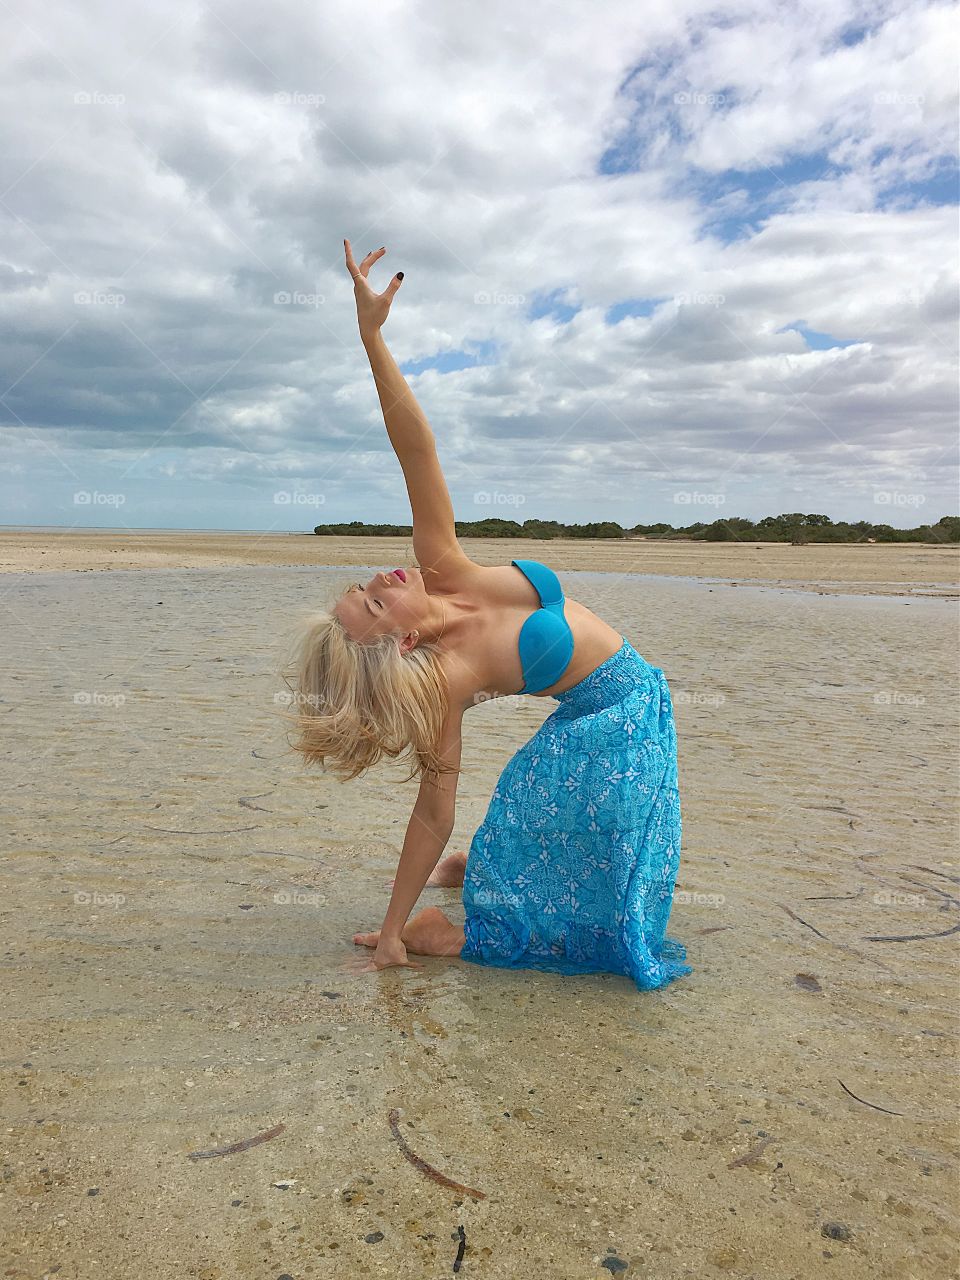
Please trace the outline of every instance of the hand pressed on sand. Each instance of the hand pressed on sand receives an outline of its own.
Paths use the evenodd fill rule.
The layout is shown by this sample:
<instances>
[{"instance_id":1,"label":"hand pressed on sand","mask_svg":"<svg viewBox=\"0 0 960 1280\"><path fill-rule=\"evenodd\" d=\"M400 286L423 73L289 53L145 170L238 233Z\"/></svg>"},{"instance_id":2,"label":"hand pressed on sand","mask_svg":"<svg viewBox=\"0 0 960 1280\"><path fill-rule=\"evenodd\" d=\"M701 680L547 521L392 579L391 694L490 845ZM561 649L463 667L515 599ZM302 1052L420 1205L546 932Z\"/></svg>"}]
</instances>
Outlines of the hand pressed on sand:
<instances>
[{"instance_id":1,"label":"hand pressed on sand","mask_svg":"<svg viewBox=\"0 0 960 1280\"><path fill-rule=\"evenodd\" d=\"M407 951L420 955L456 957L465 945L465 930L455 925L438 907L425 907L410 919L401 931L401 940ZM380 930L367 933L355 934L353 940L356 944L372 948L379 946ZM352 957L343 968L356 965L358 957ZM417 967L413 962L405 961L412 967ZM366 971L350 968L349 971Z\"/></svg>"}]
</instances>

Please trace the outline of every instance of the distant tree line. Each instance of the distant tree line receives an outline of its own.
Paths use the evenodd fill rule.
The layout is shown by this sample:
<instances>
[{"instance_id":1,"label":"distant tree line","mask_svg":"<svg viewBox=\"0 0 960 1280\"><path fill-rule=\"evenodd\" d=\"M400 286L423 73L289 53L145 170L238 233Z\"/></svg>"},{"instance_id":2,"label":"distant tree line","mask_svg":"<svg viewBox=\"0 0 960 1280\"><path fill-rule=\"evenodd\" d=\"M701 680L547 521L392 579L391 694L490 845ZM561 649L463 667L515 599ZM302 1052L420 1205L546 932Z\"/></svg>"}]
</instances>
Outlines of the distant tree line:
<instances>
[{"instance_id":1,"label":"distant tree line","mask_svg":"<svg viewBox=\"0 0 960 1280\"><path fill-rule=\"evenodd\" d=\"M493 518L476 521L455 521L457 537L559 539L694 539L708 541L753 541L784 542L800 545L807 543L856 543L872 539L879 543L921 542L926 543L960 543L960 516L942 516L934 524L924 524L912 529L900 529L867 521L834 522L826 515L790 513L754 521L740 517L731 517L679 527L664 523L626 527L611 521L576 524L530 519L520 523L512 520ZM412 525L368 524L359 520L346 523L317 525L313 532L319 536L411 537Z\"/></svg>"}]
</instances>

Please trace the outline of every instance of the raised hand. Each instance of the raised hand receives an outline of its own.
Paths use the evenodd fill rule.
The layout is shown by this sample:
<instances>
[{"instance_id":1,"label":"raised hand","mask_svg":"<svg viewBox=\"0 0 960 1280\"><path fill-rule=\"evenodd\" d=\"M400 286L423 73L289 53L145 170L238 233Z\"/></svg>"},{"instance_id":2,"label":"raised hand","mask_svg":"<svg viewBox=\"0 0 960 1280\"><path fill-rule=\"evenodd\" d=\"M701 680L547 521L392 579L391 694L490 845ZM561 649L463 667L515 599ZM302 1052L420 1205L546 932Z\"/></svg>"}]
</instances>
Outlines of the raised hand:
<instances>
[{"instance_id":1,"label":"raised hand","mask_svg":"<svg viewBox=\"0 0 960 1280\"><path fill-rule=\"evenodd\" d=\"M349 239L344 239L345 258L347 269L354 281L358 320L361 336L364 341L375 335L383 325L389 313L392 301L400 287L404 274L400 272L393 276L383 293L375 293L367 279L370 269L386 252L385 246L364 256L359 266L355 263Z\"/></svg>"}]
</instances>

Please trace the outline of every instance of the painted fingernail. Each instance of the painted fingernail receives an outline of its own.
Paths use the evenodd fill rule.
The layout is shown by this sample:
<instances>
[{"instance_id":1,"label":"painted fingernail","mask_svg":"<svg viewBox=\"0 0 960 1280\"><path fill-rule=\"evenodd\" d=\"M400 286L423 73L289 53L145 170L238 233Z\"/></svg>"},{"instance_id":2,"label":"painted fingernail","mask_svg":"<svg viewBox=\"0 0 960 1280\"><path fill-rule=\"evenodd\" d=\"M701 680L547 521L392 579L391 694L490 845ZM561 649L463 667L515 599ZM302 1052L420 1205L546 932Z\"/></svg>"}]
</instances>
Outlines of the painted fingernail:
<instances>
[{"instance_id":1,"label":"painted fingernail","mask_svg":"<svg viewBox=\"0 0 960 1280\"><path fill-rule=\"evenodd\" d=\"M404 277L404 273L401 271L396 274L397 279L402 281Z\"/></svg>"}]
</instances>

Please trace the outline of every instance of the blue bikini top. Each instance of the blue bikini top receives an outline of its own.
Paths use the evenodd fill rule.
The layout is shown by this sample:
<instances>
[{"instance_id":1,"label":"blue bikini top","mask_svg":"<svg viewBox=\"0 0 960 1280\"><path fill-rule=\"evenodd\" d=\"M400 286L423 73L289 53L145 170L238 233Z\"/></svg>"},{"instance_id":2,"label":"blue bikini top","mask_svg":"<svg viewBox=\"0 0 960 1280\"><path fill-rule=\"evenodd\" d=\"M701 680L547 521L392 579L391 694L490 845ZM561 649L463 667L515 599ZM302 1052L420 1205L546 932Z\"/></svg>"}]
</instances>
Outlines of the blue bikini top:
<instances>
[{"instance_id":1,"label":"blue bikini top","mask_svg":"<svg viewBox=\"0 0 960 1280\"><path fill-rule=\"evenodd\" d=\"M542 606L526 619L521 629L518 646L525 684L520 693L537 693L559 681L570 662L574 651L573 634L564 614L564 596L558 577L548 566L536 561L512 559L511 563L523 573L536 589Z\"/></svg>"}]
</instances>

